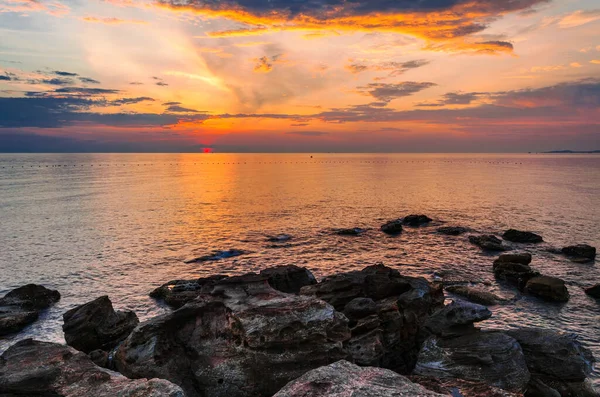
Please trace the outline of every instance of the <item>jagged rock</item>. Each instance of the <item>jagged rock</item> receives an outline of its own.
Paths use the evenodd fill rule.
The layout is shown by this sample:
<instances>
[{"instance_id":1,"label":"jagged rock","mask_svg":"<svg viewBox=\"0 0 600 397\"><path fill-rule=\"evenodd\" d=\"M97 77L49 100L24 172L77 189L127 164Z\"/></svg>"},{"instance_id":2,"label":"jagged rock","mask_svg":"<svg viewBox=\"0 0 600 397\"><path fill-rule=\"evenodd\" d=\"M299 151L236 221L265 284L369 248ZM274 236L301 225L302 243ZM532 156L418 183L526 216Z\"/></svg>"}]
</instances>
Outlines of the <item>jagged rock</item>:
<instances>
[{"instance_id":1,"label":"jagged rock","mask_svg":"<svg viewBox=\"0 0 600 397\"><path fill-rule=\"evenodd\" d=\"M520 263L508 262L504 262L496 260L493 266L494 274L496 278L509 282L515 285L520 289L523 289L529 280L533 278L537 277L541 274L534 270L528 265Z\"/></svg>"},{"instance_id":2,"label":"jagged rock","mask_svg":"<svg viewBox=\"0 0 600 397\"><path fill-rule=\"evenodd\" d=\"M492 235L481 235L479 236L469 236L469 241L474 244L487 251L505 251L506 247L502 243L502 241L496 237Z\"/></svg>"},{"instance_id":3,"label":"jagged rock","mask_svg":"<svg viewBox=\"0 0 600 397\"><path fill-rule=\"evenodd\" d=\"M596 254L596 248L585 244L581 244L579 245L570 246L562 248L561 252L572 260L576 262L586 263L595 260Z\"/></svg>"},{"instance_id":4,"label":"jagged rock","mask_svg":"<svg viewBox=\"0 0 600 397\"><path fill-rule=\"evenodd\" d=\"M202 262L213 261L218 261L218 260L231 258L239 256L246 254L246 252L242 250L234 249L223 251L213 251L213 253L199 257L184 261L186 264Z\"/></svg>"},{"instance_id":5,"label":"jagged rock","mask_svg":"<svg viewBox=\"0 0 600 397\"><path fill-rule=\"evenodd\" d=\"M529 231L521 231L513 229L509 229L502 235L503 239L508 241L520 243L539 243L543 242L543 238L541 236Z\"/></svg>"},{"instance_id":6,"label":"jagged rock","mask_svg":"<svg viewBox=\"0 0 600 397\"><path fill-rule=\"evenodd\" d=\"M393 220L388 222L381 226L381 229L384 233L392 235L399 234L403 231L402 220L403 219L396 219L398 220Z\"/></svg>"},{"instance_id":7,"label":"jagged rock","mask_svg":"<svg viewBox=\"0 0 600 397\"><path fill-rule=\"evenodd\" d=\"M159 379L148 379L131 380L117 373L96 366L85 354L63 345L36 341L29 339L17 343L9 348L0 358L0 395L7 396L51 396L74 397L88 396L101 397L131 397L135 396L154 397L185 397L181 388L165 380Z\"/></svg>"},{"instance_id":8,"label":"jagged rock","mask_svg":"<svg viewBox=\"0 0 600 397\"><path fill-rule=\"evenodd\" d=\"M271 287L279 291L287 293L299 293L300 289L305 286L312 285L317 283L316 279L312 273L306 268L292 265L291 265L268 268L260 272L261 276L266 276L267 280Z\"/></svg>"},{"instance_id":9,"label":"jagged rock","mask_svg":"<svg viewBox=\"0 0 600 397\"><path fill-rule=\"evenodd\" d=\"M536 296L548 301L565 302L569 300L569 293L565 284L564 281L558 278L547 276L539 276L533 278L528 281L525 287L525 291Z\"/></svg>"},{"instance_id":10,"label":"jagged rock","mask_svg":"<svg viewBox=\"0 0 600 397\"><path fill-rule=\"evenodd\" d=\"M98 349L107 351L115 347L119 343L127 337L139 322L136 314L131 311L115 311L108 296L103 296L93 301L87 303L70 310L63 315L64 324L63 327L67 344L78 350L88 353Z\"/></svg>"},{"instance_id":11,"label":"jagged rock","mask_svg":"<svg viewBox=\"0 0 600 397\"><path fill-rule=\"evenodd\" d=\"M359 271L338 274L325 278L321 283L303 288L300 294L313 296L329 303L339 311L349 314L352 337L344 343L355 363L360 365L385 367L401 373L409 373L414 366L422 340L422 327L428 315L443 303L443 291L440 286L430 285L425 279L401 276L397 270L381 265L374 265ZM372 313L372 305L368 299L372 300L377 308L376 313ZM357 298L367 298L367 300L357 300Z\"/></svg>"},{"instance_id":12,"label":"jagged rock","mask_svg":"<svg viewBox=\"0 0 600 397\"><path fill-rule=\"evenodd\" d=\"M473 303L459 300L456 300L435 312L429 317L425 323L425 328L430 332L437 335L454 335L457 329L460 335L467 329L475 323L483 321L490 318L492 314L487 307Z\"/></svg>"},{"instance_id":13,"label":"jagged rock","mask_svg":"<svg viewBox=\"0 0 600 397\"><path fill-rule=\"evenodd\" d=\"M343 229L338 229L334 230L334 233L341 236L358 236L362 234L366 231L366 229L360 228L347 228Z\"/></svg>"},{"instance_id":14,"label":"jagged rock","mask_svg":"<svg viewBox=\"0 0 600 397\"><path fill-rule=\"evenodd\" d=\"M600 299L600 284L597 284L593 286L585 289L585 293L590 296L597 299Z\"/></svg>"},{"instance_id":15,"label":"jagged rock","mask_svg":"<svg viewBox=\"0 0 600 397\"><path fill-rule=\"evenodd\" d=\"M445 290L449 292L463 297L472 302L484 305L496 305L505 300L490 292L477 288L466 286L455 285L446 287Z\"/></svg>"},{"instance_id":16,"label":"jagged rock","mask_svg":"<svg viewBox=\"0 0 600 397\"><path fill-rule=\"evenodd\" d=\"M494 265L505 263L516 263L524 265L530 265L532 259L532 255L528 253L509 253L507 254L502 254L494 261Z\"/></svg>"},{"instance_id":17,"label":"jagged rock","mask_svg":"<svg viewBox=\"0 0 600 397\"><path fill-rule=\"evenodd\" d=\"M437 229L438 232L442 234L453 236L457 236L465 233L469 231L470 230L464 227L454 226L447 226L445 227L441 227Z\"/></svg>"},{"instance_id":18,"label":"jagged rock","mask_svg":"<svg viewBox=\"0 0 600 397\"><path fill-rule=\"evenodd\" d=\"M345 361L341 361L310 371L299 378L289 383L272 397L346 397L350 396L361 397L412 397L416 396L427 397L441 396L443 395L428 390L420 385L413 383L405 377L386 369L369 367L363 368Z\"/></svg>"},{"instance_id":19,"label":"jagged rock","mask_svg":"<svg viewBox=\"0 0 600 397\"><path fill-rule=\"evenodd\" d=\"M432 221L432 219L425 215L409 215L405 217L404 217L402 221L405 225L413 226L414 227L423 225L428 223Z\"/></svg>"},{"instance_id":20,"label":"jagged rock","mask_svg":"<svg viewBox=\"0 0 600 397\"><path fill-rule=\"evenodd\" d=\"M530 377L522 350L516 340L506 334L498 332L486 332L480 331L453 338L441 338L437 336L433 336L426 340L420 353L414 372L417 375L442 379L452 379L456 378L485 383L492 386L518 393L524 391L529 381Z\"/></svg>"},{"instance_id":21,"label":"jagged rock","mask_svg":"<svg viewBox=\"0 0 600 397\"><path fill-rule=\"evenodd\" d=\"M173 312L152 319L139 325L118 349L115 355L115 367L129 378L158 377L169 380L183 387L187 396L236 397L272 395L288 382L315 368L349 357L342 344L351 337L346 318L323 300L283 293L270 287L264 276L250 274L245 276L223 279L208 293L201 294L193 301Z\"/></svg>"},{"instance_id":22,"label":"jagged rock","mask_svg":"<svg viewBox=\"0 0 600 397\"><path fill-rule=\"evenodd\" d=\"M599 396L591 387L587 379L592 372L594 360L593 354L579 343L575 335L546 329L532 328L523 328L506 332L518 342L524 353L528 368L535 384L531 385L533 389L546 387L554 390L564 397L578 396L585 397ZM547 396L553 395L549 392L545 394L537 394ZM532 392L527 395L536 396Z\"/></svg>"},{"instance_id":23,"label":"jagged rock","mask_svg":"<svg viewBox=\"0 0 600 397\"><path fill-rule=\"evenodd\" d=\"M20 331L26 326L34 322L38 319L40 311L46 309L61 299L58 291L48 289L42 286L33 284L29 284L10 291L4 297L0 298L0 336Z\"/></svg>"},{"instance_id":24,"label":"jagged rock","mask_svg":"<svg viewBox=\"0 0 600 397\"><path fill-rule=\"evenodd\" d=\"M502 389L484 384L486 383L469 381L462 379L439 379L416 376L409 376L410 380L423 386L432 391L449 396L458 397L523 397L523 393L512 393Z\"/></svg>"}]
</instances>

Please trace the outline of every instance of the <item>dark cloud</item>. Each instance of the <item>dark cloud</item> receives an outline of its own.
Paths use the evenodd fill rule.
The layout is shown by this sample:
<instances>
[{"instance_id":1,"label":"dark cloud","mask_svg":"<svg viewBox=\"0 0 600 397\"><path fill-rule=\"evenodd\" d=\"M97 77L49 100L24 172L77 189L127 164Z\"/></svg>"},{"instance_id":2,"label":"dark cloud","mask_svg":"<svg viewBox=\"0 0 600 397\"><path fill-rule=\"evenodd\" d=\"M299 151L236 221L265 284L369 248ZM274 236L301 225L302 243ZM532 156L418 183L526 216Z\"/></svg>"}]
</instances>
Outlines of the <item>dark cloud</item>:
<instances>
[{"instance_id":1,"label":"dark cloud","mask_svg":"<svg viewBox=\"0 0 600 397\"><path fill-rule=\"evenodd\" d=\"M409 96L413 94L436 85L435 83L427 82L412 82L395 83L385 84L387 83L372 83L365 86L358 87L358 91L362 94L371 96L382 102L389 102L397 98Z\"/></svg>"},{"instance_id":2,"label":"dark cloud","mask_svg":"<svg viewBox=\"0 0 600 397\"><path fill-rule=\"evenodd\" d=\"M289 131L285 134L294 135L307 136L314 137L328 135L330 134L328 132L320 131Z\"/></svg>"},{"instance_id":3,"label":"dark cloud","mask_svg":"<svg viewBox=\"0 0 600 397\"><path fill-rule=\"evenodd\" d=\"M6 75L0 75L0 81L10 81L12 80L10 76Z\"/></svg>"},{"instance_id":4,"label":"dark cloud","mask_svg":"<svg viewBox=\"0 0 600 397\"><path fill-rule=\"evenodd\" d=\"M118 106L125 105L135 104L146 101L156 101L152 98L148 97L138 97L136 98L123 98L111 101L110 100L110 105L114 105Z\"/></svg>"},{"instance_id":5,"label":"dark cloud","mask_svg":"<svg viewBox=\"0 0 600 397\"><path fill-rule=\"evenodd\" d=\"M165 106L172 106L181 105L181 102L166 102L161 105Z\"/></svg>"},{"instance_id":6,"label":"dark cloud","mask_svg":"<svg viewBox=\"0 0 600 397\"><path fill-rule=\"evenodd\" d=\"M67 72L63 71L55 71L52 73L59 76L68 77L75 77L79 75L76 73Z\"/></svg>"},{"instance_id":7,"label":"dark cloud","mask_svg":"<svg viewBox=\"0 0 600 397\"><path fill-rule=\"evenodd\" d=\"M83 77L79 77L79 79L82 83L89 84L101 84L100 81L91 78Z\"/></svg>"},{"instance_id":8,"label":"dark cloud","mask_svg":"<svg viewBox=\"0 0 600 397\"><path fill-rule=\"evenodd\" d=\"M167 86L170 85L164 82L160 81L155 84L158 86Z\"/></svg>"},{"instance_id":9,"label":"dark cloud","mask_svg":"<svg viewBox=\"0 0 600 397\"><path fill-rule=\"evenodd\" d=\"M143 83L139 82L131 82L128 84L133 85L143 85Z\"/></svg>"},{"instance_id":10,"label":"dark cloud","mask_svg":"<svg viewBox=\"0 0 600 397\"><path fill-rule=\"evenodd\" d=\"M480 98L486 95L486 93L474 92L465 93L461 92L453 92L449 93L446 93L441 99L436 102L424 102L416 105L423 107L440 107L448 105L468 105Z\"/></svg>"},{"instance_id":11,"label":"dark cloud","mask_svg":"<svg viewBox=\"0 0 600 397\"><path fill-rule=\"evenodd\" d=\"M199 113L199 111L193 109L187 108L177 105L170 105L166 110L167 112L176 113Z\"/></svg>"},{"instance_id":12,"label":"dark cloud","mask_svg":"<svg viewBox=\"0 0 600 397\"><path fill-rule=\"evenodd\" d=\"M93 96L96 95L117 94L122 91L114 89L93 88L77 87L65 87L54 90L54 94L55 93L83 95Z\"/></svg>"},{"instance_id":13,"label":"dark cloud","mask_svg":"<svg viewBox=\"0 0 600 397\"><path fill-rule=\"evenodd\" d=\"M385 62L373 65L369 65L357 63L353 63L346 66L346 69L355 74L367 71L385 71L389 72L388 77L396 77L410 70L422 67L430 63L430 61L421 59L402 62Z\"/></svg>"},{"instance_id":14,"label":"dark cloud","mask_svg":"<svg viewBox=\"0 0 600 397\"><path fill-rule=\"evenodd\" d=\"M32 84L37 84L39 83L44 84L61 86L65 86L69 85L73 83L73 80L66 78L51 78L53 79L34 80L30 80L31 85Z\"/></svg>"}]
</instances>

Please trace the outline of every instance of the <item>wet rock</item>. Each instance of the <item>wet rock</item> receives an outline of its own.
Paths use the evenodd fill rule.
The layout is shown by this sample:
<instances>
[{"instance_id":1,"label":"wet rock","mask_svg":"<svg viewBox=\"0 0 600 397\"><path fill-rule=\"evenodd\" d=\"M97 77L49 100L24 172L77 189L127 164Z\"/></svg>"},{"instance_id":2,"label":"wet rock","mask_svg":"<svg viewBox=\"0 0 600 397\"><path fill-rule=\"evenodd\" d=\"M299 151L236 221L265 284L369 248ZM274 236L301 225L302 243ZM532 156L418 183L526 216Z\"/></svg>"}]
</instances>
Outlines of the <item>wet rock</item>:
<instances>
[{"instance_id":1,"label":"wet rock","mask_svg":"<svg viewBox=\"0 0 600 397\"><path fill-rule=\"evenodd\" d=\"M518 342L524 353L528 368L531 374L533 383L531 389L547 388L555 390L562 397L578 396L599 396L591 388L587 379L592 372L594 360L592 353L581 345L575 335L546 329L532 328L523 328L506 332ZM538 394L536 395L548 396L555 394L547 390L547 394ZM533 392L526 395L536 396Z\"/></svg>"},{"instance_id":2,"label":"wet rock","mask_svg":"<svg viewBox=\"0 0 600 397\"><path fill-rule=\"evenodd\" d=\"M381 229L384 233L392 235L399 234L403 231L402 220L403 219L396 219L398 220L393 220L388 222L381 226Z\"/></svg>"},{"instance_id":3,"label":"wet rock","mask_svg":"<svg viewBox=\"0 0 600 397\"><path fill-rule=\"evenodd\" d=\"M501 240L496 237L492 235L480 235L478 236L469 236L469 241L474 244L487 251L505 251L506 247L503 245Z\"/></svg>"},{"instance_id":4,"label":"wet rock","mask_svg":"<svg viewBox=\"0 0 600 397\"><path fill-rule=\"evenodd\" d=\"M532 255L528 253L510 253L508 254L502 254L494 261L494 265L505 263L516 263L524 265L529 265L532 260Z\"/></svg>"},{"instance_id":5,"label":"wet rock","mask_svg":"<svg viewBox=\"0 0 600 397\"><path fill-rule=\"evenodd\" d=\"M428 390L422 386L414 383L403 376L385 369L369 367L363 368L345 361L341 361L310 371L299 378L289 383L272 397L345 397L349 396L364 397L411 397L415 396L428 397L441 396L443 395Z\"/></svg>"},{"instance_id":6,"label":"wet rock","mask_svg":"<svg viewBox=\"0 0 600 397\"><path fill-rule=\"evenodd\" d=\"M267 241L270 242L277 243L286 242L292 239L292 237L291 235L283 234L278 234L280 235L271 236L267 236Z\"/></svg>"},{"instance_id":7,"label":"wet rock","mask_svg":"<svg viewBox=\"0 0 600 397\"><path fill-rule=\"evenodd\" d=\"M477 382L483 382L489 385L517 393L524 391L529 381L530 377L522 350L516 340L506 334L498 332L474 332L469 334L452 338L444 338L433 336L426 340L421 351L414 371L416 375L442 379L452 379L457 378Z\"/></svg>"},{"instance_id":8,"label":"wet rock","mask_svg":"<svg viewBox=\"0 0 600 397\"><path fill-rule=\"evenodd\" d=\"M487 307L473 303L459 300L456 300L435 312L429 317L425 323L425 328L430 332L437 335L450 335L458 333L459 335L463 333L475 323L483 321L490 318L492 314Z\"/></svg>"},{"instance_id":9,"label":"wet rock","mask_svg":"<svg viewBox=\"0 0 600 397\"><path fill-rule=\"evenodd\" d=\"M439 233L452 236L457 236L465 233L469 231L470 230L464 227L454 226L447 226L445 227L441 227L437 229L438 233Z\"/></svg>"},{"instance_id":10,"label":"wet rock","mask_svg":"<svg viewBox=\"0 0 600 397\"><path fill-rule=\"evenodd\" d=\"M240 256L246 254L246 252L241 250L233 249L232 250L222 251L215 251L211 254L199 257L184 261L184 263L191 264L189 263L194 263L212 261L216 261L235 257Z\"/></svg>"},{"instance_id":11,"label":"wet rock","mask_svg":"<svg viewBox=\"0 0 600 397\"><path fill-rule=\"evenodd\" d=\"M484 384L486 383L469 381L461 379L438 379L419 376L409 376L410 380L423 386L432 391L449 396L458 397L523 397L523 393L512 393L502 389Z\"/></svg>"},{"instance_id":12,"label":"wet rock","mask_svg":"<svg viewBox=\"0 0 600 397\"><path fill-rule=\"evenodd\" d=\"M543 242L543 238L539 235L532 232L526 231L521 231L513 229L509 229L502 235L503 239L508 241L520 243L539 243Z\"/></svg>"},{"instance_id":13,"label":"wet rock","mask_svg":"<svg viewBox=\"0 0 600 397\"><path fill-rule=\"evenodd\" d=\"M455 285L446 287L445 290L449 292L463 297L472 302L484 305L496 305L505 300L492 293L478 288L466 286Z\"/></svg>"},{"instance_id":14,"label":"wet rock","mask_svg":"<svg viewBox=\"0 0 600 397\"><path fill-rule=\"evenodd\" d=\"M225 275L217 275L208 277L191 280L176 280L170 281L157 288L150 293L150 297L161 300L173 308L179 308L198 297L203 292L209 292L220 281L229 277Z\"/></svg>"},{"instance_id":15,"label":"wet rock","mask_svg":"<svg viewBox=\"0 0 600 397\"><path fill-rule=\"evenodd\" d=\"M404 217L402 221L404 225L412 226L414 227L423 225L428 223L432 221L432 219L425 215L409 215L405 217Z\"/></svg>"},{"instance_id":16,"label":"wet rock","mask_svg":"<svg viewBox=\"0 0 600 397\"><path fill-rule=\"evenodd\" d=\"M117 373L96 366L85 354L63 345L36 341L29 339L17 343L9 348L0 358L0 395L15 396L51 396L74 397L88 396L101 397L128 397L137 396L160 397L184 397L183 391L177 386L165 380L155 379L131 380Z\"/></svg>"},{"instance_id":17,"label":"wet rock","mask_svg":"<svg viewBox=\"0 0 600 397\"><path fill-rule=\"evenodd\" d=\"M430 285L425 279L402 276L397 270L381 265L374 265L359 271L337 274L326 278L318 284L302 288L301 294L315 297L330 303L335 309L348 315L352 337L343 343L352 356L354 362L360 365L384 367L402 373L408 373L414 366L422 340L423 325L429 314L439 307L443 301L443 292L440 286ZM376 306L375 314L371 300Z\"/></svg>"},{"instance_id":18,"label":"wet rock","mask_svg":"<svg viewBox=\"0 0 600 397\"><path fill-rule=\"evenodd\" d=\"M306 268L293 265L289 265L287 266L279 266L266 269L260 272L260 275L266 276L271 287L279 291L287 293L299 293L300 289L305 286L317 284L316 277Z\"/></svg>"},{"instance_id":19,"label":"wet rock","mask_svg":"<svg viewBox=\"0 0 600 397\"><path fill-rule=\"evenodd\" d=\"M98 349L108 351L116 346L129 335L139 322L136 314L131 311L115 311L108 296L103 296L93 301L87 303L70 310L63 315L64 324L63 327L67 344L78 350L88 353Z\"/></svg>"},{"instance_id":20,"label":"wet rock","mask_svg":"<svg viewBox=\"0 0 600 397\"><path fill-rule=\"evenodd\" d=\"M567 302L569 299L569 294L564 282L564 281L558 278L547 276L540 276L532 278L528 281L525 287L525 291L542 299L547 301L562 302Z\"/></svg>"},{"instance_id":21,"label":"wet rock","mask_svg":"<svg viewBox=\"0 0 600 397\"><path fill-rule=\"evenodd\" d=\"M585 289L585 293L590 296L597 299L600 299L600 284L596 284L596 285Z\"/></svg>"},{"instance_id":22,"label":"wet rock","mask_svg":"<svg viewBox=\"0 0 600 397\"><path fill-rule=\"evenodd\" d=\"M100 367L107 368L109 368L110 364L110 353L103 350L98 349L91 352L88 355L92 362Z\"/></svg>"},{"instance_id":23,"label":"wet rock","mask_svg":"<svg viewBox=\"0 0 600 397\"><path fill-rule=\"evenodd\" d=\"M523 289L529 280L539 276L539 272L532 269L529 265L525 265L521 263L505 262L500 262L496 260L493 266L494 274L496 278L503 280L515 285L520 289Z\"/></svg>"},{"instance_id":24,"label":"wet rock","mask_svg":"<svg viewBox=\"0 0 600 397\"><path fill-rule=\"evenodd\" d=\"M118 370L130 378L161 377L180 385L188 396L236 397L272 395L287 383L310 370L349 357L342 344L350 337L346 317L334 310L332 306L319 299L283 293L272 288L264 276L251 274L223 279L208 293L201 294L193 301L173 312L152 319L139 325L118 349L115 355L115 363Z\"/></svg>"},{"instance_id":25,"label":"wet rock","mask_svg":"<svg viewBox=\"0 0 600 397\"><path fill-rule=\"evenodd\" d=\"M4 297L0 298L0 335L5 335L20 331L26 326L36 321L41 311L48 308L60 299L60 292L48 289L42 286L33 284L29 284L10 291Z\"/></svg>"},{"instance_id":26,"label":"wet rock","mask_svg":"<svg viewBox=\"0 0 600 397\"><path fill-rule=\"evenodd\" d=\"M358 228L347 228L345 229L338 229L334 230L334 233L341 236L358 236L366 232L366 229Z\"/></svg>"},{"instance_id":27,"label":"wet rock","mask_svg":"<svg viewBox=\"0 0 600 397\"><path fill-rule=\"evenodd\" d=\"M576 245L565 247L560 251L567 256L573 261L584 263L589 262L595 260L596 254L596 248L585 244Z\"/></svg>"}]
</instances>

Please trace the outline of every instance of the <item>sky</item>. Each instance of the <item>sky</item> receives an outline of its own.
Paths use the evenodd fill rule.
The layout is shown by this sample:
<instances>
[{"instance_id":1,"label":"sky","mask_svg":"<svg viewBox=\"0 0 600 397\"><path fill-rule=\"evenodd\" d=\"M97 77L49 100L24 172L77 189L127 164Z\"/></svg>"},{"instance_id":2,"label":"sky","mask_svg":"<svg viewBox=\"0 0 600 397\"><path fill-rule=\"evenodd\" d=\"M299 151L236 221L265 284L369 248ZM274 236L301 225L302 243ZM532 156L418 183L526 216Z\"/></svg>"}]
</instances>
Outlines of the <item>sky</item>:
<instances>
[{"instance_id":1,"label":"sky","mask_svg":"<svg viewBox=\"0 0 600 397\"><path fill-rule=\"evenodd\" d=\"M600 149L600 2L594 0L51 0L0 0L0 152L513 152Z\"/></svg>"}]
</instances>

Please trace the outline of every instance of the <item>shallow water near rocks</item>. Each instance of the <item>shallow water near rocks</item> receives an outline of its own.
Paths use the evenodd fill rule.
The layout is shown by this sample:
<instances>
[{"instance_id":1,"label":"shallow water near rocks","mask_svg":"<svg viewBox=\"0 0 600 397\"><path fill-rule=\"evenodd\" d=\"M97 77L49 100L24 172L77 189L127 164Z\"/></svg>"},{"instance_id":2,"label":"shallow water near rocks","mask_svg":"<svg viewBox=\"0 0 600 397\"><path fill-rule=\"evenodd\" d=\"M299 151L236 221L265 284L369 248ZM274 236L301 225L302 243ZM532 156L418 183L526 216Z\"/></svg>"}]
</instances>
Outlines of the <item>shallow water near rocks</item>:
<instances>
[{"instance_id":1,"label":"shallow water near rocks","mask_svg":"<svg viewBox=\"0 0 600 397\"><path fill-rule=\"evenodd\" d=\"M0 339L0 352L19 339L30 337L63 343L62 312L103 295L109 295L117 309L133 309L143 321L168 309L149 298L148 293L168 280L222 274L240 274L276 265L292 264L307 267L320 277L382 262L406 275L436 277L477 286L512 299L510 304L491 307L493 317L481 325L486 328L536 326L575 332L600 360L600 302L584 295L582 287L600 283L599 263L577 264L547 249L583 242L600 248L600 155L385 154L247 154L38 154L34 155L0 155L0 294L30 282L60 290L63 299L20 334ZM455 237L436 233L437 226L465 226L477 233L501 233L510 227L540 233L546 242L537 245L507 244L533 254L532 266L543 273L565 279L572 298L567 304L551 304L518 293L514 288L497 283L491 269L495 255L486 254L468 242L468 234ZM384 235L378 228L388 220L422 212L435 220L429 226L408 227L398 236ZM222 259L188 263L192 259L220 252L241 252L240 256L222 255ZM367 229L355 236L340 236L334 230L345 228ZM268 237L286 234L292 237L270 242Z\"/></svg>"}]
</instances>

